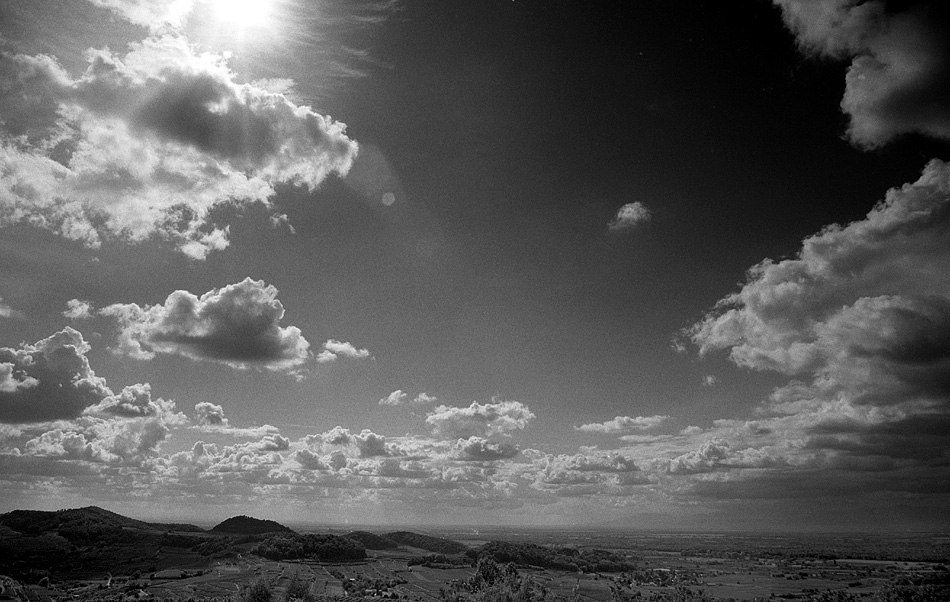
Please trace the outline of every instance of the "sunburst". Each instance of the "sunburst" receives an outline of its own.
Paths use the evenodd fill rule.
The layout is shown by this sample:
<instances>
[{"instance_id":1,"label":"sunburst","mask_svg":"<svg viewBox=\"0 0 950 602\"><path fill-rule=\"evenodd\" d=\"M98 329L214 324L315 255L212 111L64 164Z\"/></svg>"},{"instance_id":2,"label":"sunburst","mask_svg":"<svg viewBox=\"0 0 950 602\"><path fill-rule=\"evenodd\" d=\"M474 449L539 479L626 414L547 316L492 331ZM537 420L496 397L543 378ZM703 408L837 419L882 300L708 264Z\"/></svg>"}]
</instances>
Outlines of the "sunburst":
<instances>
[{"instance_id":1,"label":"sunburst","mask_svg":"<svg viewBox=\"0 0 950 602\"><path fill-rule=\"evenodd\" d=\"M216 19L221 23L234 28L240 32L244 32L255 29L265 29L270 27L275 13L275 0L212 0Z\"/></svg>"}]
</instances>

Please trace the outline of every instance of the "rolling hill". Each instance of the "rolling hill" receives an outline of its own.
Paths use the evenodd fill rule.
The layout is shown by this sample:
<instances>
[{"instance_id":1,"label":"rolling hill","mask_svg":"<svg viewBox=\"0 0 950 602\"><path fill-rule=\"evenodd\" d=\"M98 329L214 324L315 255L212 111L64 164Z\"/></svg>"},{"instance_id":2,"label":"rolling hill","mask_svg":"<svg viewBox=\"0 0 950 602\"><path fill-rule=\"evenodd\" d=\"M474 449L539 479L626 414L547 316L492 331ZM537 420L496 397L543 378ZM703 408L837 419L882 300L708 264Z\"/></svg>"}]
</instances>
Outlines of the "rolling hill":
<instances>
[{"instance_id":1,"label":"rolling hill","mask_svg":"<svg viewBox=\"0 0 950 602\"><path fill-rule=\"evenodd\" d=\"M258 519L243 515L239 515L225 520L212 528L211 531L215 533L246 535L258 535L266 533L284 532L289 533L296 533L295 531L275 521L262 519Z\"/></svg>"},{"instance_id":2,"label":"rolling hill","mask_svg":"<svg viewBox=\"0 0 950 602\"><path fill-rule=\"evenodd\" d=\"M403 545L417 548L441 554L458 554L466 552L469 548L461 543L448 539L430 536L408 531L385 533L383 537Z\"/></svg>"},{"instance_id":3,"label":"rolling hill","mask_svg":"<svg viewBox=\"0 0 950 602\"><path fill-rule=\"evenodd\" d=\"M36 536L47 533L54 533L70 541L79 542L90 540L104 540L125 539L137 532L142 534L156 532L183 531L199 533L205 530L193 525L183 524L166 525L161 523L150 523L134 519L94 506L83 508L47 511L16 510L0 515L0 525L7 527L23 535Z\"/></svg>"}]
</instances>

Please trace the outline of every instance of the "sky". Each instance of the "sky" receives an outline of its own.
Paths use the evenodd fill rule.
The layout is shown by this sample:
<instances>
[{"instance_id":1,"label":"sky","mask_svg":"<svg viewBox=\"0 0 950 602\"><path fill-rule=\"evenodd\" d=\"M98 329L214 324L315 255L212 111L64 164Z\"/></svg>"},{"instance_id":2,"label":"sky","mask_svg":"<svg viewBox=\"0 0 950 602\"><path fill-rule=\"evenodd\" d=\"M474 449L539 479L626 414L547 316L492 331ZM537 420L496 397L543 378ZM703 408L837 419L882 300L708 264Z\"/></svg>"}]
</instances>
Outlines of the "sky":
<instances>
[{"instance_id":1,"label":"sky","mask_svg":"<svg viewBox=\"0 0 950 602\"><path fill-rule=\"evenodd\" d=\"M0 511L96 505L142 519L214 522L238 513L298 524L477 525L706 530L947 529L950 525L950 136L950 10L941 1L761 0L730 2L495 0L452 2L421 0L8 0L0 5Z\"/></svg>"}]
</instances>

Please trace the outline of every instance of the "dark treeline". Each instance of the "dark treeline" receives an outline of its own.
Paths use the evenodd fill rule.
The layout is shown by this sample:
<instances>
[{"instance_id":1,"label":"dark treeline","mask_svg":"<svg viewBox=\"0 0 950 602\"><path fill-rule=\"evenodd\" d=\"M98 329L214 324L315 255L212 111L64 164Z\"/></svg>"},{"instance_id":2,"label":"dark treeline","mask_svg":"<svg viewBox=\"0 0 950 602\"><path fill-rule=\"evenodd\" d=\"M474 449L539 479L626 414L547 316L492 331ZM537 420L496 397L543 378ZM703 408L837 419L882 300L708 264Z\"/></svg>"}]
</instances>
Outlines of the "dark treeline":
<instances>
[{"instance_id":1,"label":"dark treeline","mask_svg":"<svg viewBox=\"0 0 950 602\"><path fill-rule=\"evenodd\" d=\"M366 551L362 544L346 537L329 534L304 534L289 533L271 535L252 548L252 553L271 560L300 559L310 559L327 562L339 562L361 560L366 558Z\"/></svg>"}]
</instances>

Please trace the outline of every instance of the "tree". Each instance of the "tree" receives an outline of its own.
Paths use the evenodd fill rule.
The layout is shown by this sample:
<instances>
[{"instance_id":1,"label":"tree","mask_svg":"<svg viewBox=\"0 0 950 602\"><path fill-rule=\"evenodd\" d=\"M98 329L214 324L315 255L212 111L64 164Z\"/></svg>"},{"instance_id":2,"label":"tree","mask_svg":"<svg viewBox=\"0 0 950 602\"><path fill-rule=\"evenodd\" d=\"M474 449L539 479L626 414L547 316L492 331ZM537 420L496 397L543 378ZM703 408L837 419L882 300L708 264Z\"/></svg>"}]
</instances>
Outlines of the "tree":
<instances>
[{"instance_id":1,"label":"tree","mask_svg":"<svg viewBox=\"0 0 950 602\"><path fill-rule=\"evenodd\" d=\"M245 586L242 590L241 595L242 602L273 602L273 593L268 582L261 577L249 586Z\"/></svg>"},{"instance_id":2,"label":"tree","mask_svg":"<svg viewBox=\"0 0 950 602\"><path fill-rule=\"evenodd\" d=\"M296 571L292 576L284 597L284 602L315 602L315 597L310 591L310 583L300 578L299 574Z\"/></svg>"},{"instance_id":3,"label":"tree","mask_svg":"<svg viewBox=\"0 0 950 602\"><path fill-rule=\"evenodd\" d=\"M541 602L547 593L538 589L529 577L521 576L513 564L500 565L487 556L479 559L474 576L466 582L453 584L448 590L440 590L440 596L444 602Z\"/></svg>"}]
</instances>

